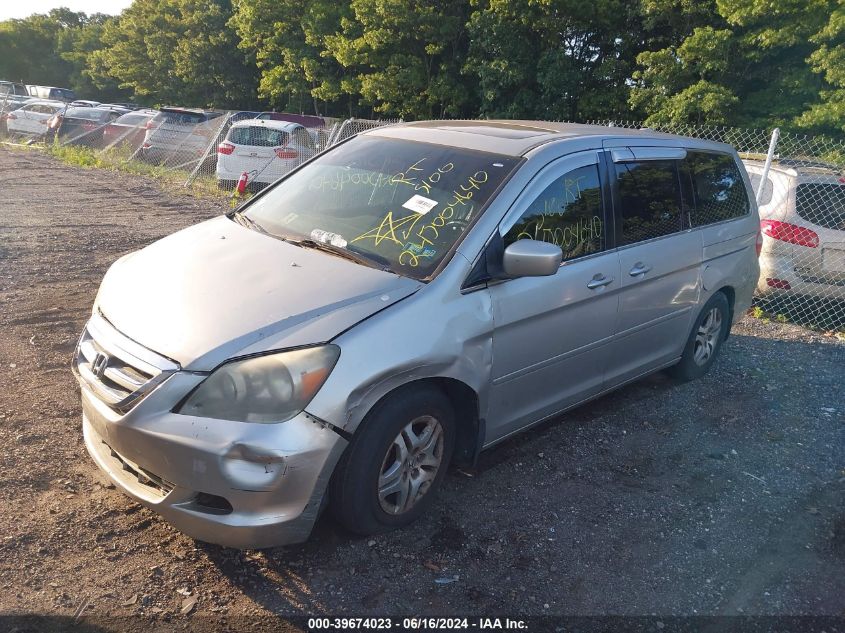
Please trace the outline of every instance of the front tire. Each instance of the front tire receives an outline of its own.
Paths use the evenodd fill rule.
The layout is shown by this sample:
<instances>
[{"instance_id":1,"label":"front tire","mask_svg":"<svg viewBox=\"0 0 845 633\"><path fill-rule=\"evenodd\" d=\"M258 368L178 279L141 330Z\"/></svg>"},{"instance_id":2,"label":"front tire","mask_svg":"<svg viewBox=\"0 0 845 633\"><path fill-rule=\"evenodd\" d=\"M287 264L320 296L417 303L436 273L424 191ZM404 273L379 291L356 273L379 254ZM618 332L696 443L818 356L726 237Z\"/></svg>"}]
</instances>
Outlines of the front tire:
<instances>
[{"instance_id":1,"label":"front tire","mask_svg":"<svg viewBox=\"0 0 845 633\"><path fill-rule=\"evenodd\" d=\"M454 411L448 398L439 390L431 386L409 388L393 394L376 406L365 419L340 461L332 479L330 494L331 511L337 520L350 531L364 535L382 532L412 523L430 507L446 473L454 445Z\"/></svg>"},{"instance_id":2,"label":"front tire","mask_svg":"<svg viewBox=\"0 0 845 633\"><path fill-rule=\"evenodd\" d=\"M730 307L726 296L721 292L716 292L707 302L696 319L679 363L669 369L669 374L680 381L688 381L699 378L708 372L718 354L722 344L726 337L730 323Z\"/></svg>"}]
</instances>

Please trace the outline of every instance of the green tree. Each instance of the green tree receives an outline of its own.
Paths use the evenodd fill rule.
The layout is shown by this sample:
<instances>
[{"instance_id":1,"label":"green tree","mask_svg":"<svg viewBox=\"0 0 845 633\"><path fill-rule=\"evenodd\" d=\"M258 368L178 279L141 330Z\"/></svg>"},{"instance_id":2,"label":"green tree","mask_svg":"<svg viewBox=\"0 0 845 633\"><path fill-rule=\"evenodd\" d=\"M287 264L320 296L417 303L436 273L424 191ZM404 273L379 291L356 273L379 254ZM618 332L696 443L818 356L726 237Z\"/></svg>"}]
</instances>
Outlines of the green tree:
<instances>
[{"instance_id":1,"label":"green tree","mask_svg":"<svg viewBox=\"0 0 845 633\"><path fill-rule=\"evenodd\" d=\"M411 118L453 117L472 112L475 108L475 92L473 82L462 77L460 71L466 57L468 42L466 30L470 7L466 0L350 0L351 16L341 18L339 33L325 37L326 52L346 70L340 84L343 92L353 97L360 94L359 105L371 107L378 114Z\"/></svg>"},{"instance_id":2,"label":"green tree","mask_svg":"<svg viewBox=\"0 0 845 633\"><path fill-rule=\"evenodd\" d=\"M468 27L473 41L463 73L479 81L481 114L488 116L581 120L591 118L615 117L627 112L625 82L630 72L638 42L635 36L639 29L639 19L631 4L620 0L596 0L586 3L576 0L473 0L473 10Z\"/></svg>"},{"instance_id":3,"label":"green tree","mask_svg":"<svg viewBox=\"0 0 845 633\"><path fill-rule=\"evenodd\" d=\"M659 34L636 59L640 67L633 75L634 84L629 103L652 124L669 123L701 123L758 126L787 125L811 103L817 100L821 83L805 61L814 52L810 36L818 32L830 10L831 0L780 0L774 5L768 0L714 0L693 4L687 0L643 0L642 8L646 26ZM671 35L668 24L676 29Z\"/></svg>"},{"instance_id":4,"label":"green tree","mask_svg":"<svg viewBox=\"0 0 845 633\"><path fill-rule=\"evenodd\" d=\"M279 108L303 112L307 110L320 114L338 111L336 103L342 96L341 81L344 69L325 51L324 38L339 31L341 18L350 15L348 4L331 0L234 0L234 14L230 22L240 38L240 47L255 58L260 73L259 94Z\"/></svg>"},{"instance_id":5,"label":"green tree","mask_svg":"<svg viewBox=\"0 0 845 633\"><path fill-rule=\"evenodd\" d=\"M89 70L91 78L100 85L115 79L122 88L130 89L142 102L160 104L169 103L213 107L245 108L257 106L257 72L254 61L247 52L239 49L237 34L227 25L232 16L231 0L136 0L117 20L105 23L102 34L103 47L89 55Z\"/></svg>"},{"instance_id":6,"label":"green tree","mask_svg":"<svg viewBox=\"0 0 845 633\"><path fill-rule=\"evenodd\" d=\"M68 77L72 70L71 64L61 58L58 52L57 44L60 33L65 29L78 28L84 19L85 14L79 14L59 9L47 14L36 14L20 20L16 19L0 22L0 78L23 81L30 84L66 86Z\"/></svg>"},{"instance_id":7,"label":"green tree","mask_svg":"<svg viewBox=\"0 0 845 633\"><path fill-rule=\"evenodd\" d=\"M826 23L810 40L819 46L808 58L814 71L823 77L827 85L820 93L820 102L811 105L797 120L799 126L821 132L845 132L845 0L839 0L837 6L832 10Z\"/></svg>"},{"instance_id":8,"label":"green tree","mask_svg":"<svg viewBox=\"0 0 845 633\"><path fill-rule=\"evenodd\" d=\"M65 28L58 35L55 48L60 57L73 68L69 76L69 86L80 96L105 102L120 101L130 97L130 91L120 88L114 79L94 82L89 67L89 57L103 46L102 35L106 24L117 19L103 14L95 14L81 20L77 28Z\"/></svg>"}]
</instances>

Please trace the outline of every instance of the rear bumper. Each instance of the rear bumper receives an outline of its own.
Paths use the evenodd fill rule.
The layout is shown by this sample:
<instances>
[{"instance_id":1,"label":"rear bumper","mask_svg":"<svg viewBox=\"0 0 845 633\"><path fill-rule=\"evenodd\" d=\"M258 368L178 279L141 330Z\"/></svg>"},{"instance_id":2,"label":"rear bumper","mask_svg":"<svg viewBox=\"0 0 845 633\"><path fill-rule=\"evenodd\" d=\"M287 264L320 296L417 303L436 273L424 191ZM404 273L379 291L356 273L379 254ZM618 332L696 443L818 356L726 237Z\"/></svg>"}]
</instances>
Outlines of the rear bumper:
<instances>
[{"instance_id":1,"label":"rear bumper","mask_svg":"<svg viewBox=\"0 0 845 633\"><path fill-rule=\"evenodd\" d=\"M238 549L271 547L306 541L320 510L322 499L332 472L347 442L330 429L320 425L304 413L285 423L258 425L177 415L159 407L175 389L181 392L185 385L172 385L178 374L170 378L131 411L122 417L98 400L89 389L82 385L83 431L86 447L93 460L118 488L143 505L157 513L182 532L196 539Z\"/></svg>"},{"instance_id":2,"label":"rear bumper","mask_svg":"<svg viewBox=\"0 0 845 633\"><path fill-rule=\"evenodd\" d=\"M821 271L812 271L796 267L793 257L768 255L764 253L760 259L760 265L761 271L756 291L759 296L792 296L796 295L821 299L845 300L845 280L840 280L838 275Z\"/></svg>"}]
</instances>

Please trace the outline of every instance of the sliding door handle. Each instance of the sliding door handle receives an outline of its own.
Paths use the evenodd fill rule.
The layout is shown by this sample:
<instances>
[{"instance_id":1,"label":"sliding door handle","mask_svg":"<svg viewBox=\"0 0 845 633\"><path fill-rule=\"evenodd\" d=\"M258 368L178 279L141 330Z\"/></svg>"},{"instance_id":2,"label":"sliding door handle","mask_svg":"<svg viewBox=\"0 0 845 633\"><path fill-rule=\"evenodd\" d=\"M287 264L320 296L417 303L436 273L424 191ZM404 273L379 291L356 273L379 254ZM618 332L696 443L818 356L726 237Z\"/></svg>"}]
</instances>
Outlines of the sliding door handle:
<instances>
[{"instance_id":1,"label":"sliding door handle","mask_svg":"<svg viewBox=\"0 0 845 633\"><path fill-rule=\"evenodd\" d=\"M591 281L586 285L590 290L595 289L606 286L614 281L613 277L607 277L600 273L595 275Z\"/></svg>"}]
</instances>

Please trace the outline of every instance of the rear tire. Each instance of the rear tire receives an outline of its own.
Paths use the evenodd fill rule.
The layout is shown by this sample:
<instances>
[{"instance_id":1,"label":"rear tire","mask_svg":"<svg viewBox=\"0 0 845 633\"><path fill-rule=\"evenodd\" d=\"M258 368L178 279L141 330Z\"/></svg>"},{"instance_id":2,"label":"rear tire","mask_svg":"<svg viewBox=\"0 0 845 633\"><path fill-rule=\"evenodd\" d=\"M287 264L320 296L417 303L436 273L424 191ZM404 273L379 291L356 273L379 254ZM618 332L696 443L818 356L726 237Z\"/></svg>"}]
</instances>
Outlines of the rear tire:
<instances>
[{"instance_id":1,"label":"rear tire","mask_svg":"<svg viewBox=\"0 0 845 633\"><path fill-rule=\"evenodd\" d=\"M448 398L439 390L431 386L409 388L393 394L379 404L367 415L341 459L333 475L330 491L330 509L337 521L354 533L365 535L378 533L405 526L413 522L430 507L448 468L454 445L454 411Z\"/></svg>"},{"instance_id":2,"label":"rear tire","mask_svg":"<svg viewBox=\"0 0 845 633\"><path fill-rule=\"evenodd\" d=\"M726 337L730 323L730 307L726 296L721 292L716 292L707 302L696 319L686 344L680 361L674 366L668 369L668 373L674 378L684 382L699 378L708 372L718 354L722 344Z\"/></svg>"}]
</instances>

